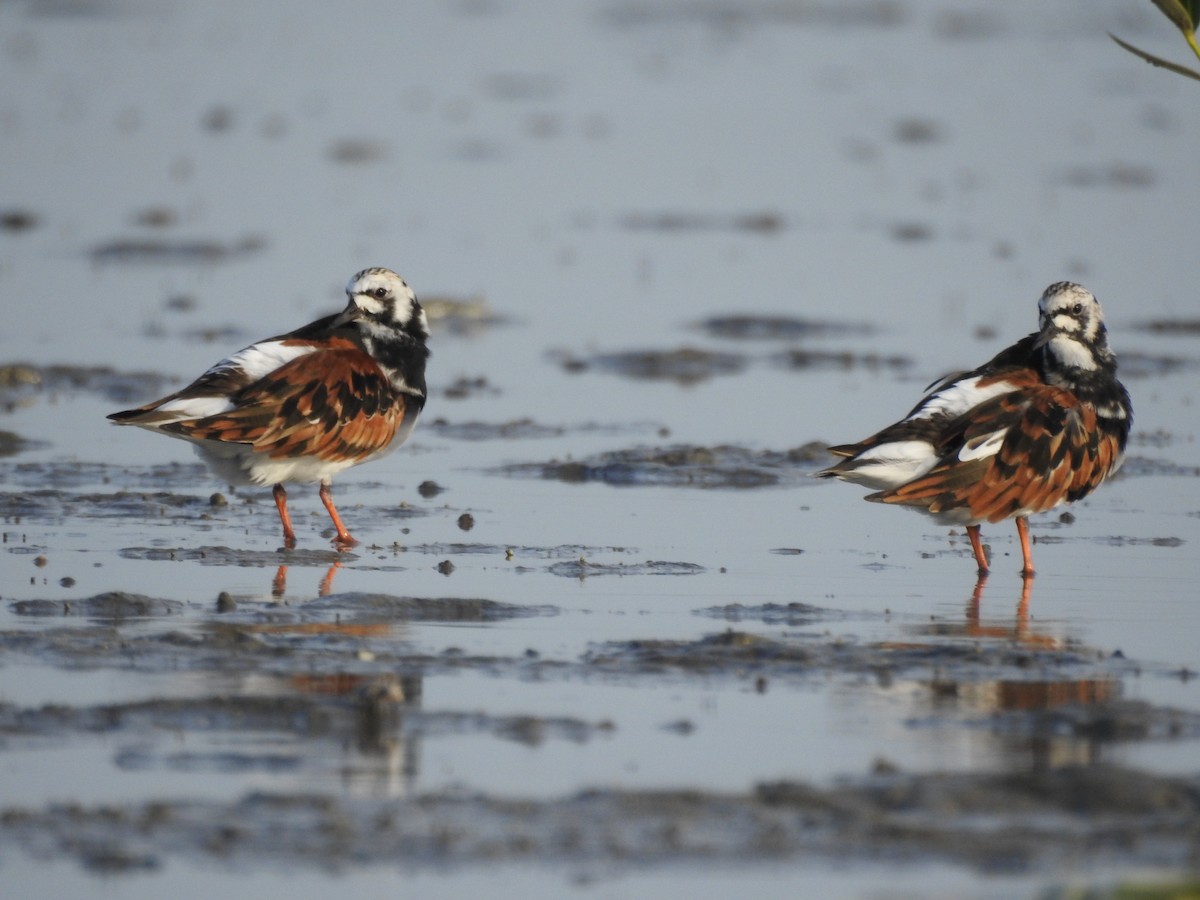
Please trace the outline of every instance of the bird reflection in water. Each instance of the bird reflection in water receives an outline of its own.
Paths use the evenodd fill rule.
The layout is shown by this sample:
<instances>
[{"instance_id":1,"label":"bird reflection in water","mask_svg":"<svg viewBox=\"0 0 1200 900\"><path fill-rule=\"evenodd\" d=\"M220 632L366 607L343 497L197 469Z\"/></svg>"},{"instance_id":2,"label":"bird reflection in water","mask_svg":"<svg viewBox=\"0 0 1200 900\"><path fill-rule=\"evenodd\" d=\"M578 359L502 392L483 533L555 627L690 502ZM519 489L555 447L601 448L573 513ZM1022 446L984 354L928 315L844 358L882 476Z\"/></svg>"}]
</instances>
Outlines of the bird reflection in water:
<instances>
[{"instance_id":1,"label":"bird reflection in water","mask_svg":"<svg viewBox=\"0 0 1200 900\"><path fill-rule=\"evenodd\" d=\"M1030 611L1033 578L1024 578L1012 621L986 617L982 612L987 576L978 578L966 606L963 624L942 622L921 630L945 638L967 638L1000 648L1010 647L1012 652L994 660L1001 666L1028 670L1031 677L981 679L947 670L928 683L928 701L940 717L986 717L990 732L1013 758L1040 768L1095 762L1101 755L1104 739L1089 723L1103 715L1104 706L1120 699L1123 685L1118 676L1092 672L1090 677L1068 678L1044 677L1064 670L1059 666L1078 659L1078 648L1073 648L1063 636L1031 624Z\"/></svg>"}]
</instances>

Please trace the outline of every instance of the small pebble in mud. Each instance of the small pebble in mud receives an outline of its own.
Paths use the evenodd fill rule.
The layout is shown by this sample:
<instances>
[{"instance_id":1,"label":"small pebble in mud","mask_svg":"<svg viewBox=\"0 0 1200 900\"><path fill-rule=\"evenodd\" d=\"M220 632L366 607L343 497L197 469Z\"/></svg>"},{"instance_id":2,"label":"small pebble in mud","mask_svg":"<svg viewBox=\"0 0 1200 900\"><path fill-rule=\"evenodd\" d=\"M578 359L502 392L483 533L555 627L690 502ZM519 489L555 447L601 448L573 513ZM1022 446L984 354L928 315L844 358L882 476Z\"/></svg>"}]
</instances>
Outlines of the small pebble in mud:
<instances>
[{"instance_id":1,"label":"small pebble in mud","mask_svg":"<svg viewBox=\"0 0 1200 900\"><path fill-rule=\"evenodd\" d=\"M222 590L217 597L216 606L218 613L226 613L235 611L237 608L237 603L228 592Z\"/></svg>"},{"instance_id":2,"label":"small pebble in mud","mask_svg":"<svg viewBox=\"0 0 1200 900\"><path fill-rule=\"evenodd\" d=\"M218 492L211 495L209 499L209 505L213 508L220 508L228 506L228 501L224 494Z\"/></svg>"},{"instance_id":3,"label":"small pebble in mud","mask_svg":"<svg viewBox=\"0 0 1200 900\"><path fill-rule=\"evenodd\" d=\"M768 684L768 679L764 676L758 676L755 681L755 691L759 694L764 694L767 692Z\"/></svg>"},{"instance_id":4,"label":"small pebble in mud","mask_svg":"<svg viewBox=\"0 0 1200 900\"><path fill-rule=\"evenodd\" d=\"M44 568L48 563L47 559L44 555L40 555L34 558L34 564L39 568Z\"/></svg>"},{"instance_id":5,"label":"small pebble in mud","mask_svg":"<svg viewBox=\"0 0 1200 900\"><path fill-rule=\"evenodd\" d=\"M985 324L976 327L973 332L975 339L982 341L990 341L996 339L998 333L995 327Z\"/></svg>"},{"instance_id":6,"label":"small pebble in mud","mask_svg":"<svg viewBox=\"0 0 1200 900\"><path fill-rule=\"evenodd\" d=\"M1063 524L1073 524L1075 521L1075 516L1069 511L1063 511L1058 518L1059 522Z\"/></svg>"},{"instance_id":7,"label":"small pebble in mud","mask_svg":"<svg viewBox=\"0 0 1200 900\"><path fill-rule=\"evenodd\" d=\"M175 224L177 220L177 215L172 209L165 207L149 207L137 211L132 216L133 222L137 225L148 228L166 228Z\"/></svg>"},{"instance_id":8,"label":"small pebble in mud","mask_svg":"<svg viewBox=\"0 0 1200 900\"><path fill-rule=\"evenodd\" d=\"M67 588L74 587L76 583L75 579L69 576L61 578L59 582L60 586Z\"/></svg>"},{"instance_id":9,"label":"small pebble in mud","mask_svg":"<svg viewBox=\"0 0 1200 900\"><path fill-rule=\"evenodd\" d=\"M481 392L497 393L491 387L486 378L480 376L475 378L461 377L445 390L445 398L450 399L464 399Z\"/></svg>"},{"instance_id":10,"label":"small pebble in mud","mask_svg":"<svg viewBox=\"0 0 1200 900\"><path fill-rule=\"evenodd\" d=\"M435 497L445 489L432 480L428 480L421 483L418 487L418 493L424 498L429 499Z\"/></svg>"},{"instance_id":11,"label":"small pebble in mud","mask_svg":"<svg viewBox=\"0 0 1200 900\"><path fill-rule=\"evenodd\" d=\"M872 764L872 773L875 775L896 775L900 773L900 767L890 760L884 757L877 757Z\"/></svg>"},{"instance_id":12,"label":"small pebble in mud","mask_svg":"<svg viewBox=\"0 0 1200 900\"><path fill-rule=\"evenodd\" d=\"M505 552L505 558L508 562L515 558L515 554L513 548L508 548Z\"/></svg>"},{"instance_id":13,"label":"small pebble in mud","mask_svg":"<svg viewBox=\"0 0 1200 900\"><path fill-rule=\"evenodd\" d=\"M27 210L9 209L0 212L0 229L11 232L17 232L29 230L35 227L39 221L37 215Z\"/></svg>"},{"instance_id":14,"label":"small pebble in mud","mask_svg":"<svg viewBox=\"0 0 1200 900\"><path fill-rule=\"evenodd\" d=\"M444 560L437 565L437 571L442 574L448 576L454 571L455 567L451 560Z\"/></svg>"},{"instance_id":15,"label":"small pebble in mud","mask_svg":"<svg viewBox=\"0 0 1200 900\"><path fill-rule=\"evenodd\" d=\"M164 301L164 308L169 311L183 313L194 312L197 307L197 302L194 297L187 295L174 295Z\"/></svg>"},{"instance_id":16,"label":"small pebble in mud","mask_svg":"<svg viewBox=\"0 0 1200 900\"><path fill-rule=\"evenodd\" d=\"M205 112L201 119L201 125L207 132L216 133L229 131L233 125L233 113L230 108L222 106L215 106Z\"/></svg>"},{"instance_id":17,"label":"small pebble in mud","mask_svg":"<svg viewBox=\"0 0 1200 900\"><path fill-rule=\"evenodd\" d=\"M464 532L470 531L474 526L475 522L473 516L469 513L464 513L457 518L457 526Z\"/></svg>"}]
</instances>

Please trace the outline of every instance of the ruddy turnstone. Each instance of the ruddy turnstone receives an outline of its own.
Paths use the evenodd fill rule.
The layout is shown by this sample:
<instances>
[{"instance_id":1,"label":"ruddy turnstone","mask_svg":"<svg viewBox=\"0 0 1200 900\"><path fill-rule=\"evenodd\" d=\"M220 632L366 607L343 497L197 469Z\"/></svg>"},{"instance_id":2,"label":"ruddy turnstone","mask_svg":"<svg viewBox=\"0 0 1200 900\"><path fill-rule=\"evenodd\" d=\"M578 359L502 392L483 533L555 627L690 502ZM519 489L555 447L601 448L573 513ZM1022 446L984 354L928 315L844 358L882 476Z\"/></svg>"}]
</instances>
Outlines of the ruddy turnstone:
<instances>
[{"instance_id":1,"label":"ruddy turnstone","mask_svg":"<svg viewBox=\"0 0 1200 900\"><path fill-rule=\"evenodd\" d=\"M411 432L426 401L427 323L425 313L407 283L387 268L368 268L351 277L346 289L349 301L345 309L288 333L259 341L214 365L184 389L149 404L107 416L118 424L138 426L192 442L198 454L217 475L230 484L272 485L287 547L296 544L283 483L320 483L319 494L333 522L339 547L356 544L335 509L330 490L331 477L340 471L378 457L402 444Z\"/></svg>"},{"instance_id":2,"label":"ruddy turnstone","mask_svg":"<svg viewBox=\"0 0 1200 900\"><path fill-rule=\"evenodd\" d=\"M1093 294L1078 284L1062 282L1047 287L1039 302L1039 329L972 371L953 374L931 385L928 393L904 419L859 442L828 448L844 460L815 474L821 477L835 477L877 490L865 499L917 508L945 524L965 524L981 575L989 570L980 537L980 523L1015 518L1024 561L1023 575L1034 574L1027 517L1085 497L1120 467L1132 422L1131 397L1116 377L1117 362L1108 344L1101 308Z\"/></svg>"}]
</instances>

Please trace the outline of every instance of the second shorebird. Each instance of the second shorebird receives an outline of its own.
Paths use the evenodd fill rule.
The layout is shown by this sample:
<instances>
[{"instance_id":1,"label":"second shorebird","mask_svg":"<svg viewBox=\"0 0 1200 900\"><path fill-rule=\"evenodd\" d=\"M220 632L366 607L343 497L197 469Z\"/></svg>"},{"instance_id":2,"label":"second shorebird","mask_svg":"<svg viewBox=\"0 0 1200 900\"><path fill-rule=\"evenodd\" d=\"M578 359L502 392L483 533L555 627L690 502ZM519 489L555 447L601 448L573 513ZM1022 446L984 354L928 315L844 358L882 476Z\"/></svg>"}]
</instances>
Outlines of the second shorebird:
<instances>
[{"instance_id":1,"label":"second shorebird","mask_svg":"<svg viewBox=\"0 0 1200 900\"><path fill-rule=\"evenodd\" d=\"M981 575L989 568L980 539L980 523L1015 518L1021 544L1024 576L1034 574L1027 517L1087 496L1121 466L1132 423L1131 397L1116 376L1116 358L1109 347L1100 304L1090 291L1077 284L1062 281L1048 287L1039 301L1039 329L972 371L953 374L937 382L906 417L858 443L830 447L830 452L845 459L817 473L819 477L834 477L876 489L865 499L915 508L946 524L965 525Z\"/></svg>"}]
</instances>

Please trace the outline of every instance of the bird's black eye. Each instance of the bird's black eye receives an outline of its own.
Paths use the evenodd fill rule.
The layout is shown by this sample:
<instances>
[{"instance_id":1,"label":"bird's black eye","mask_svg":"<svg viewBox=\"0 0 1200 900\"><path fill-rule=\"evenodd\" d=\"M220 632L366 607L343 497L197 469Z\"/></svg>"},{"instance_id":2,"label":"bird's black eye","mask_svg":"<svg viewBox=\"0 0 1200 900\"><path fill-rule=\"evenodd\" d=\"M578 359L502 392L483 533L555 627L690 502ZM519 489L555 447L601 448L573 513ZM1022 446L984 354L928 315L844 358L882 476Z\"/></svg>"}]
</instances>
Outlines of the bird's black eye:
<instances>
[{"instance_id":1,"label":"bird's black eye","mask_svg":"<svg viewBox=\"0 0 1200 900\"><path fill-rule=\"evenodd\" d=\"M375 297L379 299L384 299L388 296L388 292L386 288L380 287L372 292Z\"/></svg>"},{"instance_id":2,"label":"bird's black eye","mask_svg":"<svg viewBox=\"0 0 1200 900\"><path fill-rule=\"evenodd\" d=\"M1083 303L1077 303L1072 307L1072 312L1076 315L1081 314L1083 310Z\"/></svg>"}]
</instances>

